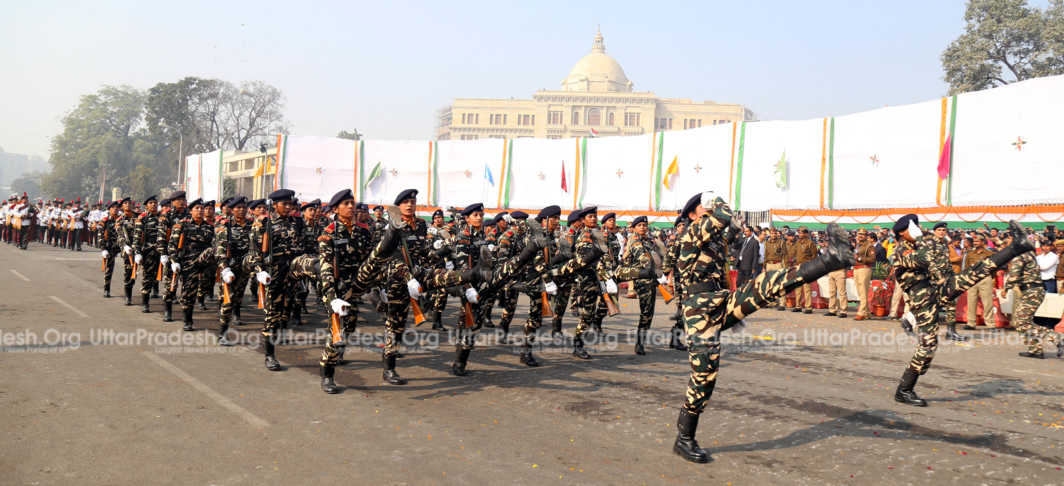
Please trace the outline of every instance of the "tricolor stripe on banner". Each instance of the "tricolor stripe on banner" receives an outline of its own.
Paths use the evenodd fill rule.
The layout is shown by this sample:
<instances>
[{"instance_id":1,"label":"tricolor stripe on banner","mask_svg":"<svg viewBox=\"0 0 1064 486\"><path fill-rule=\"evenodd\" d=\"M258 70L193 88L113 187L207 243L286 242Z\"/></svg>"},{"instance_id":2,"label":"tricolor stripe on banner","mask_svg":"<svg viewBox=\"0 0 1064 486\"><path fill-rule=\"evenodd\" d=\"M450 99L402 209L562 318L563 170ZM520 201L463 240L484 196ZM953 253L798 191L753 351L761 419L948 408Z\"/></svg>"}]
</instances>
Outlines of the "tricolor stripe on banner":
<instances>
[{"instance_id":1,"label":"tricolor stripe on banner","mask_svg":"<svg viewBox=\"0 0 1064 486\"><path fill-rule=\"evenodd\" d=\"M353 169L353 179L352 184L353 198L356 202L359 201L359 197L361 192L361 172L360 163L360 141L355 141L354 144Z\"/></svg>"},{"instance_id":2,"label":"tricolor stripe on banner","mask_svg":"<svg viewBox=\"0 0 1064 486\"><path fill-rule=\"evenodd\" d=\"M664 131L661 131L657 139L657 142L655 168L652 174L654 174L653 180L655 184L654 193L654 199L653 210L657 210L660 209L660 205L662 188L662 182L664 175L662 165L663 151Z\"/></svg>"},{"instance_id":3,"label":"tricolor stripe on banner","mask_svg":"<svg viewBox=\"0 0 1064 486\"><path fill-rule=\"evenodd\" d=\"M277 139L276 161L274 173L274 182L273 186L274 190L278 190L283 183L284 167L283 165L286 152L287 140L287 135L282 134L278 134Z\"/></svg>"},{"instance_id":4,"label":"tricolor stripe on banner","mask_svg":"<svg viewBox=\"0 0 1064 486\"><path fill-rule=\"evenodd\" d=\"M572 209L579 209L578 205L581 173L581 161L580 138L574 139L575 143L574 170L573 204ZM564 173L564 163L563 165L563 175Z\"/></svg>"},{"instance_id":5,"label":"tricolor stripe on banner","mask_svg":"<svg viewBox=\"0 0 1064 486\"><path fill-rule=\"evenodd\" d=\"M648 190L648 210L654 210L654 188L655 190L654 181L654 170L656 161L658 144L657 143L657 138L660 132L654 131L651 140L650 169L651 177L649 182L650 184Z\"/></svg>"},{"instance_id":6,"label":"tricolor stripe on banner","mask_svg":"<svg viewBox=\"0 0 1064 486\"><path fill-rule=\"evenodd\" d=\"M431 202L434 187L433 174L433 164L434 142L429 140L428 145L427 174L427 180L425 200Z\"/></svg>"},{"instance_id":7,"label":"tricolor stripe on banner","mask_svg":"<svg viewBox=\"0 0 1064 486\"><path fill-rule=\"evenodd\" d=\"M735 210L740 210L741 206L741 193L742 183L743 163L745 136L746 122L741 122L738 146L738 154L736 164L736 170L734 198L734 203L733 205Z\"/></svg>"},{"instance_id":8,"label":"tricolor stripe on banner","mask_svg":"<svg viewBox=\"0 0 1064 486\"><path fill-rule=\"evenodd\" d=\"M510 188L513 170L513 140L504 140L503 160L501 173L500 190L497 205L498 208L508 208L510 203Z\"/></svg>"},{"instance_id":9,"label":"tricolor stripe on banner","mask_svg":"<svg viewBox=\"0 0 1064 486\"><path fill-rule=\"evenodd\" d=\"M197 158L197 194L197 198L203 198L203 164L202 155L204 154L200 154Z\"/></svg>"},{"instance_id":10,"label":"tricolor stripe on banner","mask_svg":"<svg viewBox=\"0 0 1064 486\"><path fill-rule=\"evenodd\" d=\"M578 207L583 208L583 200L587 190L587 185L585 182L587 178L588 163L587 148L587 138L579 139L580 149L580 172L582 175L581 181L579 185L577 193L579 196Z\"/></svg>"}]
</instances>

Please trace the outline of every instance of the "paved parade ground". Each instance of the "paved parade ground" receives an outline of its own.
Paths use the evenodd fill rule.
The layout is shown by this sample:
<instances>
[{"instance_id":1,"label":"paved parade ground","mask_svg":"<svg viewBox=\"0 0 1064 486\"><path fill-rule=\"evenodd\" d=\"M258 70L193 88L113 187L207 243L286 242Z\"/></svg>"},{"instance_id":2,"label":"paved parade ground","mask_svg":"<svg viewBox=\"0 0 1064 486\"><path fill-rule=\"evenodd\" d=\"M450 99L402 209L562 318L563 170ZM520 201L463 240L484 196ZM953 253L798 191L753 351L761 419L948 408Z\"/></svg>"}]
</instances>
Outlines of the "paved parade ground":
<instances>
[{"instance_id":1,"label":"paved parade ground","mask_svg":"<svg viewBox=\"0 0 1064 486\"><path fill-rule=\"evenodd\" d=\"M931 369L915 389L931 406L916 408L895 403L891 397L914 346L892 320L863 321L764 309L748 319L745 331L726 333L720 380L698 430L698 439L715 460L706 465L688 463L671 452L688 371L687 354L666 349L669 308L659 301L647 356L632 355L637 301L621 298L622 316L606 319L604 340L591 347L592 361L576 360L562 344L537 349L540 368L525 368L508 346L494 342L488 329L469 362L470 375L461 379L448 374L454 345L435 344L448 336L421 327L404 348L397 370L410 384L396 387L381 383L380 317L363 303L359 325L363 346L351 346L335 377L344 392L328 396L319 390L318 361L327 318L319 305L277 352L284 371L268 372L254 344L224 348L214 345L217 303L195 313L195 333L181 333L181 322L161 323L162 302L153 299L151 315L122 303L120 263L115 273L114 298L102 299L99 253L87 246L80 254L32 243L28 252L0 245L0 347L0 406L5 437L0 454L1 484L553 484L1064 484L1064 362L1048 348L1045 360L1019 358L1020 338L1014 331L963 331L975 340L959 346L944 339ZM246 342L257 341L262 316L249 298L240 330ZM514 328L523 321L527 303L522 296ZM570 336L576 320L566 315L565 330ZM549 341L549 324L541 330L541 344ZM453 303L444 321L455 322Z\"/></svg>"}]
</instances>

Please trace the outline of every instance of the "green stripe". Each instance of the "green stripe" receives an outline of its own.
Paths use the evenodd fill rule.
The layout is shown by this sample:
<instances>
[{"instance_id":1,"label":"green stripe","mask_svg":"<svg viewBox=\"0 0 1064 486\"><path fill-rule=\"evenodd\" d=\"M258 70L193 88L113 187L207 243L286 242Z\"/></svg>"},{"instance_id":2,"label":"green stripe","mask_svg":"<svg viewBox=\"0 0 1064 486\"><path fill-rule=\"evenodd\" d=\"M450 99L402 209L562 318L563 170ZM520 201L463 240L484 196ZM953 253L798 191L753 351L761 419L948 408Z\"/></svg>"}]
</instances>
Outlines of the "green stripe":
<instances>
[{"instance_id":1,"label":"green stripe","mask_svg":"<svg viewBox=\"0 0 1064 486\"><path fill-rule=\"evenodd\" d=\"M587 165L587 139L585 136L581 141L581 182L580 180L578 207L583 208L583 200L586 193L586 188L588 184Z\"/></svg>"},{"instance_id":2,"label":"green stripe","mask_svg":"<svg viewBox=\"0 0 1064 486\"><path fill-rule=\"evenodd\" d=\"M439 161L439 142L434 142L433 163L433 185L432 202L433 206L438 205L439 183L438 169Z\"/></svg>"},{"instance_id":3,"label":"green stripe","mask_svg":"<svg viewBox=\"0 0 1064 486\"><path fill-rule=\"evenodd\" d=\"M746 122L742 122L739 145L736 176L735 198L734 205L735 205L735 210L740 210L741 198L742 176L745 136L745 132Z\"/></svg>"},{"instance_id":4,"label":"green stripe","mask_svg":"<svg viewBox=\"0 0 1064 486\"><path fill-rule=\"evenodd\" d=\"M956 161L954 156L957 142L955 136L955 129L957 102L957 95L952 96L949 134L951 142L950 149L950 163L947 184L947 206L952 206L952 175Z\"/></svg>"},{"instance_id":5,"label":"green stripe","mask_svg":"<svg viewBox=\"0 0 1064 486\"><path fill-rule=\"evenodd\" d=\"M661 131L658 140L658 148L656 166L655 187L655 210L659 210L662 189L663 177L662 169L663 153L663 147L664 131Z\"/></svg>"},{"instance_id":6,"label":"green stripe","mask_svg":"<svg viewBox=\"0 0 1064 486\"><path fill-rule=\"evenodd\" d=\"M834 170L834 157L833 159L835 136L835 120L832 116L830 124L830 133L828 159L828 206L829 209L833 209Z\"/></svg>"},{"instance_id":7,"label":"green stripe","mask_svg":"<svg viewBox=\"0 0 1064 486\"><path fill-rule=\"evenodd\" d=\"M506 173L502 175L505 179L504 188L503 208L509 208L510 204L510 183L512 178L513 158L513 140L509 140L508 155L508 161Z\"/></svg>"}]
</instances>

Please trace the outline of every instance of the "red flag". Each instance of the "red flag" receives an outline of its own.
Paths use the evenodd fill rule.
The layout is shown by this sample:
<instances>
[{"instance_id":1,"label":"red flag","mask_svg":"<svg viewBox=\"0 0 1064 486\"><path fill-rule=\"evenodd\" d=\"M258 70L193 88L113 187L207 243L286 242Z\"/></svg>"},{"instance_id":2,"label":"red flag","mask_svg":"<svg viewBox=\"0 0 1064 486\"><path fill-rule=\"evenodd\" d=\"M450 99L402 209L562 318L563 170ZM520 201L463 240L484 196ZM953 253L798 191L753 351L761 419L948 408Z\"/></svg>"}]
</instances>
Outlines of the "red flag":
<instances>
[{"instance_id":1,"label":"red flag","mask_svg":"<svg viewBox=\"0 0 1064 486\"><path fill-rule=\"evenodd\" d=\"M566 176L565 172L564 161L562 162L561 181L561 188L564 192L568 193L567 185Z\"/></svg>"},{"instance_id":2,"label":"red flag","mask_svg":"<svg viewBox=\"0 0 1064 486\"><path fill-rule=\"evenodd\" d=\"M951 160L951 137L948 135L943 146L942 151L937 169L938 175L940 179L945 179L949 176Z\"/></svg>"}]
</instances>

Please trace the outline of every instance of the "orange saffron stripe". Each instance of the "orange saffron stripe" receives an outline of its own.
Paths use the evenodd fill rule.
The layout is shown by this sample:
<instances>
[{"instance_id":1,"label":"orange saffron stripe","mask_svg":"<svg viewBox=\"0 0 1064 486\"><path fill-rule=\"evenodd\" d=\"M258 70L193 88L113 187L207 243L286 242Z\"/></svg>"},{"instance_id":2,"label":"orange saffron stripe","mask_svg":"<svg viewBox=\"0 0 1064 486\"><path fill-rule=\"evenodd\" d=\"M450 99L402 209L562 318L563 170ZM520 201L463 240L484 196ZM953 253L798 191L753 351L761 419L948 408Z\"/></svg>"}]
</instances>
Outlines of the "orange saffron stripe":
<instances>
[{"instance_id":1,"label":"orange saffron stripe","mask_svg":"<svg viewBox=\"0 0 1064 486\"><path fill-rule=\"evenodd\" d=\"M496 207L498 208L501 207L501 203L504 187L504 180L506 172L507 158L507 139L503 139L502 148L503 148L502 155L502 167L500 173L499 190L497 203Z\"/></svg>"},{"instance_id":2,"label":"orange saffron stripe","mask_svg":"<svg viewBox=\"0 0 1064 486\"><path fill-rule=\"evenodd\" d=\"M657 144L656 140L658 133L657 131L653 132L651 148L650 167L650 184L648 194L648 209L653 211L654 176L654 172L656 157L656 152Z\"/></svg>"},{"instance_id":3,"label":"orange saffron stripe","mask_svg":"<svg viewBox=\"0 0 1064 486\"><path fill-rule=\"evenodd\" d=\"M736 137L738 122L733 122L732 144L731 149L731 164L729 180L729 202L734 202L732 198L733 196L733 192L735 161L735 149Z\"/></svg>"},{"instance_id":4,"label":"orange saffron stripe","mask_svg":"<svg viewBox=\"0 0 1064 486\"><path fill-rule=\"evenodd\" d=\"M944 96L941 101L941 114L940 129L939 152L939 157L941 158L944 148L947 114L947 107L948 99ZM936 196L936 204L942 207L941 199L941 195L943 179L937 177L937 172L936 174L937 181Z\"/></svg>"}]
</instances>

